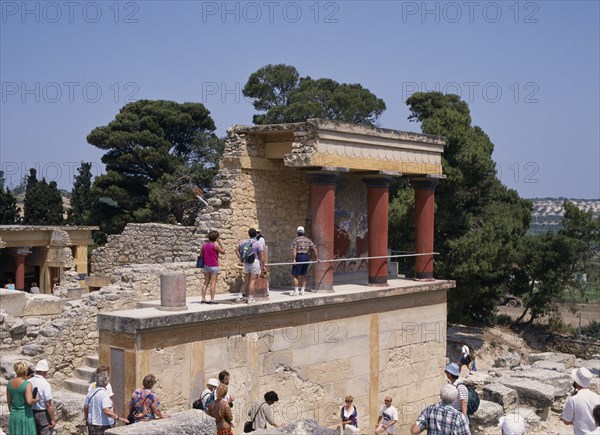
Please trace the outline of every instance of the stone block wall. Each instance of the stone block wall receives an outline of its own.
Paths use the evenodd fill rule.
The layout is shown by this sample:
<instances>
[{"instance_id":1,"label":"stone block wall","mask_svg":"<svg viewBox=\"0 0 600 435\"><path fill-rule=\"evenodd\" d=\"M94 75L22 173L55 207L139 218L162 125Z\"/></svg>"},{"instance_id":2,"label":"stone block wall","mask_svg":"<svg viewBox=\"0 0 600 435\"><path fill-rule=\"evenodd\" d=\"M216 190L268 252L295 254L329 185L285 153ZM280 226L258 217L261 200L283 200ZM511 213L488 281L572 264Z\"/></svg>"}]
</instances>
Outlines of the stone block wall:
<instances>
[{"instance_id":1,"label":"stone block wall","mask_svg":"<svg viewBox=\"0 0 600 435\"><path fill-rule=\"evenodd\" d=\"M246 239L248 229L252 227L261 229L267 241L270 262L290 262L290 244L295 235L297 226L302 225L310 229L309 187L304 173L284 166L282 160L266 159L264 142L255 137L239 134L230 129L219 172L214 180L212 188L207 194L209 207L198 217L196 224L200 232L204 234L213 228L219 231L221 241L227 253L220 258L221 272L219 276L218 291L237 291L242 281L242 272L235 266L238 262L235 252L240 240ZM270 269L271 286L290 285L290 266L281 266Z\"/></svg>"},{"instance_id":2,"label":"stone block wall","mask_svg":"<svg viewBox=\"0 0 600 435\"><path fill-rule=\"evenodd\" d=\"M160 264L182 262L187 262L195 260L198 247L201 245L202 236L196 234L196 228L165 224L149 223L139 224L129 223L121 234L109 236L107 243L103 246L95 249L92 255L92 276L108 276L116 267L140 264Z\"/></svg>"},{"instance_id":3,"label":"stone block wall","mask_svg":"<svg viewBox=\"0 0 600 435\"><path fill-rule=\"evenodd\" d=\"M100 355L110 355L114 349L123 348L126 388L140 384L146 374L153 373L159 377L161 402L168 412L188 410L210 377L216 377L220 370L227 369L231 374L230 391L236 398L233 412L238 428L246 419L246 412L251 404L261 400L266 391L275 390L281 399L275 406L276 420L283 423L312 417L325 427L338 423L339 411L347 394L354 395L362 433L367 433L373 426L385 395L391 395L400 415L397 433L406 433L423 407L438 400L440 387L444 382L446 323L446 289L410 295L396 292L388 297L380 297L354 302L352 297L332 296L338 303L303 307L303 302L281 303L281 307L256 306L238 310L233 307L213 318L198 322L191 320L192 313L181 313L188 320L180 325L174 318L162 327L131 334L105 330L104 317L100 325ZM124 326L129 321L122 319L117 322Z\"/></svg>"}]
</instances>

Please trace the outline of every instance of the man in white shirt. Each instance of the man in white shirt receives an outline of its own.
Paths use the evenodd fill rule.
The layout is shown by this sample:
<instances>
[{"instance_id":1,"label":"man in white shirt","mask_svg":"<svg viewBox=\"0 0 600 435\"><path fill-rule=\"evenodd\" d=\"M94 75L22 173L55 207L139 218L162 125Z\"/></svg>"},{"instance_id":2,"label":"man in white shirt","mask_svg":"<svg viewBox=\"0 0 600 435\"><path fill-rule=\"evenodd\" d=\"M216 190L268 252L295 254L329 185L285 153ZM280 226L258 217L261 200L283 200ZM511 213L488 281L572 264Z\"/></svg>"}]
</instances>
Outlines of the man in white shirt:
<instances>
[{"instance_id":1,"label":"man in white shirt","mask_svg":"<svg viewBox=\"0 0 600 435\"><path fill-rule=\"evenodd\" d=\"M471 370L471 365L470 367L471 360L470 351L468 345L463 341L460 342L461 348L461 355L459 367L459 374L462 370L462 365L466 365L469 370Z\"/></svg>"},{"instance_id":2,"label":"man in white shirt","mask_svg":"<svg viewBox=\"0 0 600 435\"><path fill-rule=\"evenodd\" d=\"M219 384L218 380L214 378L210 378L206 383L207 388L201 392L200 399L202 406L205 411L207 410L209 405L214 401L213 398L214 391L215 391Z\"/></svg>"},{"instance_id":3,"label":"man in white shirt","mask_svg":"<svg viewBox=\"0 0 600 435\"><path fill-rule=\"evenodd\" d=\"M229 386L230 378L230 374L227 370L223 370L219 373L218 377L220 383ZM227 393L224 399L224 400L228 402L231 408L235 405L234 404L235 397L229 393L229 387ZM216 388L215 388L213 392L213 401L216 401L216 393L217 395Z\"/></svg>"},{"instance_id":4,"label":"man in white shirt","mask_svg":"<svg viewBox=\"0 0 600 435\"><path fill-rule=\"evenodd\" d=\"M55 426L55 410L52 399L52 390L50 385L46 378L49 368L47 360L43 359L38 362L34 368L36 374L28 380L32 383L32 389L37 388L37 401L33 403L32 408L38 435L50 435Z\"/></svg>"},{"instance_id":5,"label":"man in white shirt","mask_svg":"<svg viewBox=\"0 0 600 435\"><path fill-rule=\"evenodd\" d=\"M388 395L384 400L384 406L381 407L375 430L375 434L381 434L383 433L394 434L395 424L398 420L398 412L396 408L392 404L392 398Z\"/></svg>"},{"instance_id":6,"label":"man in white shirt","mask_svg":"<svg viewBox=\"0 0 600 435\"><path fill-rule=\"evenodd\" d=\"M593 416L593 411L594 407L600 404L600 396L588 389L593 376L587 368L583 367L578 369L573 369L571 375L575 391L568 400L561 416L561 420L567 425L573 425L573 431L574 435L584 435L595 430L596 426Z\"/></svg>"},{"instance_id":7,"label":"man in white shirt","mask_svg":"<svg viewBox=\"0 0 600 435\"><path fill-rule=\"evenodd\" d=\"M106 387L108 383L108 376L106 371L96 375L96 388L89 392L84 400L84 416L88 430L89 435L103 434L106 430L114 425L116 420L127 424L128 420L124 417L118 416L113 410L113 404Z\"/></svg>"}]
</instances>

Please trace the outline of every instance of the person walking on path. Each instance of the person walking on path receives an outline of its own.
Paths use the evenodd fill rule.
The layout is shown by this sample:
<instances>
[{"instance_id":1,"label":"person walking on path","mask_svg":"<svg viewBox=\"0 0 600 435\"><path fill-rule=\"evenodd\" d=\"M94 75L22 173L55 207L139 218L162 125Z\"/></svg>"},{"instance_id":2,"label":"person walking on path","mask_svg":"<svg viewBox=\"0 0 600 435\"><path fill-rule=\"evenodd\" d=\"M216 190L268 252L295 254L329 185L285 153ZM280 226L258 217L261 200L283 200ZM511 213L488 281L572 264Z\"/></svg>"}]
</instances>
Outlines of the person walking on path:
<instances>
[{"instance_id":1,"label":"person walking on path","mask_svg":"<svg viewBox=\"0 0 600 435\"><path fill-rule=\"evenodd\" d=\"M561 416L561 420L567 425L573 425L573 431L574 435L584 435L596 429L596 425L593 416L593 411L594 407L600 404L600 396L589 389L593 375L587 368L582 367L577 369L573 369L571 375L573 382L574 391L568 400Z\"/></svg>"},{"instance_id":2,"label":"person walking on path","mask_svg":"<svg viewBox=\"0 0 600 435\"><path fill-rule=\"evenodd\" d=\"M470 435L470 430L461 412L457 411L452 405L458 394L457 388L449 384L444 384L440 391L440 401L436 404L427 406L422 412L410 429L411 435L416 435L426 430L428 435Z\"/></svg>"},{"instance_id":3,"label":"person walking on path","mask_svg":"<svg viewBox=\"0 0 600 435\"><path fill-rule=\"evenodd\" d=\"M393 434L395 429L395 424L398 420L398 412L396 408L392 404L392 398L388 395L384 400L384 405L381 407L376 425L375 432L376 435L384 433Z\"/></svg>"},{"instance_id":4,"label":"person walking on path","mask_svg":"<svg viewBox=\"0 0 600 435\"><path fill-rule=\"evenodd\" d=\"M468 346L464 341L465 340L461 340L460 344L461 348L461 355L459 367L459 374L462 370L462 365L466 365L470 372L471 370L471 360L470 350Z\"/></svg>"},{"instance_id":5,"label":"person walking on path","mask_svg":"<svg viewBox=\"0 0 600 435\"><path fill-rule=\"evenodd\" d=\"M10 411L9 422L9 434L26 435L36 435L36 427L32 409L32 405L35 401L32 391L33 391L32 385L30 381L26 380L28 365L24 362L20 361L14 364L14 370L17 376L8 382L6 389L7 406Z\"/></svg>"},{"instance_id":6,"label":"person walking on path","mask_svg":"<svg viewBox=\"0 0 600 435\"><path fill-rule=\"evenodd\" d=\"M297 229L297 237L294 238L291 244L292 256L292 261L295 263L305 263L303 264L294 264L292 268L292 272L294 291L292 296L303 295L306 290L308 266L307 262L310 261L310 253L312 252L315 258L319 261L317 247L312 241L312 240L305 236L305 231L303 226L299 226Z\"/></svg>"},{"instance_id":7,"label":"person walking on path","mask_svg":"<svg viewBox=\"0 0 600 435\"><path fill-rule=\"evenodd\" d=\"M468 389L464 384L462 380L459 380L459 368L456 363L452 363L445 366L445 373L448 381L457 388L458 395L453 403L454 408L463 414L466 420L467 424L469 424L469 420L467 415L468 395Z\"/></svg>"},{"instance_id":8,"label":"person walking on path","mask_svg":"<svg viewBox=\"0 0 600 435\"><path fill-rule=\"evenodd\" d=\"M204 277L204 284L202 288L202 298L201 303L210 304L218 304L215 300L217 278L219 271L219 254L225 254L225 251L218 240L219 238L219 233L212 229L208 234L208 241L202 245L201 254L204 259L204 265L203 269ZM210 301L206 301L206 293L210 285Z\"/></svg>"},{"instance_id":9,"label":"person walking on path","mask_svg":"<svg viewBox=\"0 0 600 435\"><path fill-rule=\"evenodd\" d=\"M256 302L254 298L256 280L261 273L266 271L264 249L264 245L256 240L257 234L256 229L250 228L248 231L249 238L240 242L239 248L236 252L239 260L243 263L244 269L244 282L242 286L242 295L236 300L239 302L246 302L249 304Z\"/></svg>"},{"instance_id":10,"label":"person walking on path","mask_svg":"<svg viewBox=\"0 0 600 435\"><path fill-rule=\"evenodd\" d=\"M32 388L37 388L37 399L32 408L38 435L51 435L55 425L55 408L53 404L52 389L50 384L46 379L49 369L49 364L44 358L38 362L34 368L36 374L29 380L32 384Z\"/></svg>"}]
</instances>

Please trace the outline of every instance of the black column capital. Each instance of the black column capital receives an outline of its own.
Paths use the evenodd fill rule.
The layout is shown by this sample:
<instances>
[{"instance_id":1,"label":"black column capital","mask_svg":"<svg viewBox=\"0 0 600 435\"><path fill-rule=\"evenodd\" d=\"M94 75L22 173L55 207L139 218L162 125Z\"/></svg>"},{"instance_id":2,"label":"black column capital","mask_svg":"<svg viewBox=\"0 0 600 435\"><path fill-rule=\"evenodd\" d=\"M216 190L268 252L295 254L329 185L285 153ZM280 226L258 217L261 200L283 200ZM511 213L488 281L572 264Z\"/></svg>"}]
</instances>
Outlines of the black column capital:
<instances>
[{"instance_id":1,"label":"black column capital","mask_svg":"<svg viewBox=\"0 0 600 435\"><path fill-rule=\"evenodd\" d=\"M362 180L368 188L387 188L392 181L393 181L393 177L386 176L380 175L373 175L371 176L366 176L362 178Z\"/></svg>"},{"instance_id":2,"label":"black column capital","mask_svg":"<svg viewBox=\"0 0 600 435\"><path fill-rule=\"evenodd\" d=\"M409 180L411 185L414 190L434 190L437 185L438 185L439 181L437 178L410 178Z\"/></svg>"},{"instance_id":3,"label":"black column capital","mask_svg":"<svg viewBox=\"0 0 600 435\"><path fill-rule=\"evenodd\" d=\"M339 177L339 173L335 172L327 172L320 171L316 172L309 172L306 174L308 183L312 185L335 185Z\"/></svg>"}]
</instances>

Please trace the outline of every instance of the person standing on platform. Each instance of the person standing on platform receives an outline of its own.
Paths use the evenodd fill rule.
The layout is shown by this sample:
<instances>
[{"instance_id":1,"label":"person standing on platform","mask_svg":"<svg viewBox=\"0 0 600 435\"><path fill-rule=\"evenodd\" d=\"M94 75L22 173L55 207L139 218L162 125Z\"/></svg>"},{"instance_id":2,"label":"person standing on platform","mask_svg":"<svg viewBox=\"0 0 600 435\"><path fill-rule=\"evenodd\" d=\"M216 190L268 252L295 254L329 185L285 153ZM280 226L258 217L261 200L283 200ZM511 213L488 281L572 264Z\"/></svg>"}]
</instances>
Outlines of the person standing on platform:
<instances>
[{"instance_id":1,"label":"person standing on platform","mask_svg":"<svg viewBox=\"0 0 600 435\"><path fill-rule=\"evenodd\" d=\"M303 295L305 291L307 282L308 263L310 260L310 256L311 252L318 261L318 253L316 245L312 241L312 240L305 236L305 231L303 226L299 226L297 229L297 237L293 239L291 246L292 254L292 261L295 263L304 263L302 264L294 264L292 268L292 272L294 291L292 296Z\"/></svg>"},{"instance_id":2,"label":"person standing on platform","mask_svg":"<svg viewBox=\"0 0 600 435\"><path fill-rule=\"evenodd\" d=\"M251 227L248 231L249 238L240 242L239 249L235 251L239 261L243 263L244 269L244 279L242 295L236 300L239 302L246 302L249 304L256 302L254 298L255 290L255 285L257 277L264 271L266 271L265 262L266 261L264 253L263 245L257 241L257 230Z\"/></svg>"},{"instance_id":3,"label":"person standing on platform","mask_svg":"<svg viewBox=\"0 0 600 435\"><path fill-rule=\"evenodd\" d=\"M203 244L201 250L201 254L204 259L204 265L203 269L204 277L204 284L202 288L202 298L201 303L212 304L218 304L215 300L217 278L219 271L219 254L225 254L225 251L218 240L219 238L219 233L212 229L208 234L208 242ZM210 285L210 301L206 301L206 293Z\"/></svg>"}]
</instances>

